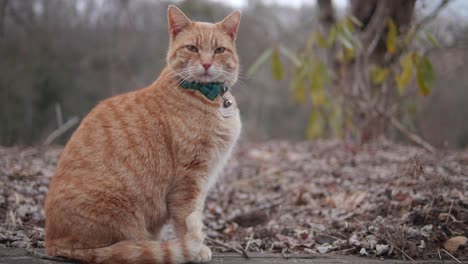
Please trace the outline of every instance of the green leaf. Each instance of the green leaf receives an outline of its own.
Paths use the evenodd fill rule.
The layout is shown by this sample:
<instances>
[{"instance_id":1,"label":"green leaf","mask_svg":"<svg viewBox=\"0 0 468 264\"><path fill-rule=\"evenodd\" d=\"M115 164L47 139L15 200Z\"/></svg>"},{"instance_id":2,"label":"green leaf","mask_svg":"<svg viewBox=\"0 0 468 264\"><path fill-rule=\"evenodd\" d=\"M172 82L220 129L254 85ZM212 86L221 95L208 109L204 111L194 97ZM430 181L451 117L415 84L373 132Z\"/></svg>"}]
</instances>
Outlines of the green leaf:
<instances>
[{"instance_id":1,"label":"green leaf","mask_svg":"<svg viewBox=\"0 0 468 264\"><path fill-rule=\"evenodd\" d=\"M305 64L300 67L297 67L294 74L292 80L291 78L290 86L292 90L293 94L293 99L298 102L303 103L307 102L306 101L307 85L306 79L308 68L306 64Z\"/></svg>"},{"instance_id":2,"label":"green leaf","mask_svg":"<svg viewBox=\"0 0 468 264\"><path fill-rule=\"evenodd\" d=\"M296 54L286 47L282 45L280 45L279 48L280 53L287 57L294 65L294 66L298 67L302 64L300 60L296 55Z\"/></svg>"},{"instance_id":3,"label":"green leaf","mask_svg":"<svg viewBox=\"0 0 468 264\"><path fill-rule=\"evenodd\" d=\"M322 113L317 109L315 109L310 114L307 128L306 133L307 138L311 139L316 138L321 138L323 135L325 123L324 120Z\"/></svg>"},{"instance_id":4,"label":"green leaf","mask_svg":"<svg viewBox=\"0 0 468 264\"><path fill-rule=\"evenodd\" d=\"M349 20L359 27L362 27L363 25L359 19L358 19L354 16L349 16L349 18L348 16Z\"/></svg>"},{"instance_id":5,"label":"green leaf","mask_svg":"<svg viewBox=\"0 0 468 264\"><path fill-rule=\"evenodd\" d=\"M427 30L425 30L425 35L428 41L435 47L440 48L440 45L436 38Z\"/></svg>"},{"instance_id":6,"label":"green leaf","mask_svg":"<svg viewBox=\"0 0 468 264\"><path fill-rule=\"evenodd\" d=\"M417 71L416 76L418 88L421 95L426 96L430 94L431 88L435 81L435 74L434 70L430 61L426 56L423 56L419 58L417 66Z\"/></svg>"},{"instance_id":7,"label":"green leaf","mask_svg":"<svg viewBox=\"0 0 468 264\"><path fill-rule=\"evenodd\" d=\"M340 62L344 62L347 63L351 61L355 56L355 49L349 49L345 47L343 47L343 49L339 51L338 52L337 58Z\"/></svg>"},{"instance_id":8,"label":"green leaf","mask_svg":"<svg viewBox=\"0 0 468 264\"><path fill-rule=\"evenodd\" d=\"M409 53L403 57L400 62L402 69L402 71L400 75L395 76L395 80L397 84L398 90L400 95L402 95L404 91L404 88L409 84L412 79L414 72L413 57L413 53Z\"/></svg>"},{"instance_id":9,"label":"green leaf","mask_svg":"<svg viewBox=\"0 0 468 264\"><path fill-rule=\"evenodd\" d=\"M393 54L396 52L396 48L397 30L396 24L394 23L393 19L389 18L387 22L388 30L386 42L387 53Z\"/></svg>"},{"instance_id":10,"label":"green leaf","mask_svg":"<svg viewBox=\"0 0 468 264\"><path fill-rule=\"evenodd\" d=\"M327 43L325 39L321 34L320 32L316 32L316 40L319 47L323 48L327 48Z\"/></svg>"},{"instance_id":11,"label":"green leaf","mask_svg":"<svg viewBox=\"0 0 468 264\"><path fill-rule=\"evenodd\" d=\"M408 102L407 109L408 113L410 116L415 117L417 113L417 108L416 103L412 102Z\"/></svg>"},{"instance_id":12,"label":"green leaf","mask_svg":"<svg viewBox=\"0 0 468 264\"><path fill-rule=\"evenodd\" d=\"M383 68L379 66L375 65L377 66L374 66L371 72L371 79L373 83L378 85L383 83L386 79L389 73L389 69L387 68Z\"/></svg>"},{"instance_id":13,"label":"green leaf","mask_svg":"<svg viewBox=\"0 0 468 264\"><path fill-rule=\"evenodd\" d=\"M310 51L311 51L316 41L316 33L314 32L312 32L309 37L307 41L307 50Z\"/></svg>"},{"instance_id":14,"label":"green leaf","mask_svg":"<svg viewBox=\"0 0 468 264\"><path fill-rule=\"evenodd\" d=\"M353 50L357 47L357 42L353 34L350 29L346 23L342 23L338 25L337 32L337 38L342 44L345 48Z\"/></svg>"},{"instance_id":15,"label":"green leaf","mask_svg":"<svg viewBox=\"0 0 468 264\"><path fill-rule=\"evenodd\" d=\"M356 130L355 121L354 123L355 118L353 118L353 112L351 111L343 111L344 117L344 126L347 131L354 131Z\"/></svg>"},{"instance_id":16,"label":"green leaf","mask_svg":"<svg viewBox=\"0 0 468 264\"><path fill-rule=\"evenodd\" d=\"M331 28L331 29L327 38L326 45L327 43L327 47L331 47L334 43L336 39L337 35L337 29L335 25Z\"/></svg>"},{"instance_id":17,"label":"green leaf","mask_svg":"<svg viewBox=\"0 0 468 264\"><path fill-rule=\"evenodd\" d=\"M307 102L306 101L306 97L307 87L305 80L299 80L291 83L291 86L293 90L293 99L298 102L303 103Z\"/></svg>"},{"instance_id":18,"label":"green leaf","mask_svg":"<svg viewBox=\"0 0 468 264\"><path fill-rule=\"evenodd\" d=\"M250 67L247 72L248 77L249 76L253 76L259 69L268 59L271 56L272 52L272 48L268 48L268 49L264 51Z\"/></svg>"},{"instance_id":19,"label":"green leaf","mask_svg":"<svg viewBox=\"0 0 468 264\"><path fill-rule=\"evenodd\" d=\"M353 44L352 42L347 39L347 38L342 35L338 35L338 39L345 48L352 50L354 49Z\"/></svg>"},{"instance_id":20,"label":"green leaf","mask_svg":"<svg viewBox=\"0 0 468 264\"><path fill-rule=\"evenodd\" d=\"M327 85L331 83L331 78L328 70L325 64L321 61L319 61L319 63L317 65L317 70L319 74L320 75L324 85Z\"/></svg>"},{"instance_id":21,"label":"green leaf","mask_svg":"<svg viewBox=\"0 0 468 264\"><path fill-rule=\"evenodd\" d=\"M273 76L276 80L280 80L283 79L284 76L283 67L280 57L279 53L278 48L274 48L271 55L271 67Z\"/></svg>"}]
</instances>

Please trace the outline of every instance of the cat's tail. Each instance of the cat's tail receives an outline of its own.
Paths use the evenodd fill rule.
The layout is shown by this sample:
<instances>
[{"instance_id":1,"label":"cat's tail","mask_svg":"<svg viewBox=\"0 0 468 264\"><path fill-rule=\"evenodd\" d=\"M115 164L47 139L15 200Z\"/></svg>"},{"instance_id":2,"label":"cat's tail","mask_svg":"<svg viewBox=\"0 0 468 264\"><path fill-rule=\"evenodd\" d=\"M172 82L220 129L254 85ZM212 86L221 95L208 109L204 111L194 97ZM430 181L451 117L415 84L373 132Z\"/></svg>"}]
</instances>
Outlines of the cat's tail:
<instances>
[{"instance_id":1,"label":"cat's tail","mask_svg":"<svg viewBox=\"0 0 468 264\"><path fill-rule=\"evenodd\" d=\"M133 240L122 241L107 247L92 249L65 249L55 248L52 254L56 256L60 256L90 263L109 264L122 263L137 263L154 264L158 263L171 264L179 264L189 262L196 262L209 261L209 259L204 260L200 256L201 251L206 247L203 243L204 235L201 231L201 222L197 219L191 221L190 216L187 219L187 233L183 238L165 241Z\"/></svg>"}]
</instances>

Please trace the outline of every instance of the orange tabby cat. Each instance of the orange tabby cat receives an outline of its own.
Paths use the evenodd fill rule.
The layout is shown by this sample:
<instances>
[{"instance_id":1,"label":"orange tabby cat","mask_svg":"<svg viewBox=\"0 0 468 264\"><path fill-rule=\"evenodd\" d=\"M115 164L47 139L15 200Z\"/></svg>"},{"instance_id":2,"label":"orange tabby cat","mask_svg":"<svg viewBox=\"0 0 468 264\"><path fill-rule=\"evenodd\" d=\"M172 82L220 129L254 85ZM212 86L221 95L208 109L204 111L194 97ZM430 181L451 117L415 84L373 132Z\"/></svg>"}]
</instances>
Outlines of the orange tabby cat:
<instances>
[{"instance_id":1,"label":"orange tabby cat","mask_svg":"<svg viewBox=\"0 0 468 264\"><path fill-rule=\"evenodd\" d=\"M190 21L176 6L169 6L168 13L170 43L167 59L167 65L156 82L146 88L104 100L90 112L73 135L63 151L46 199L46 250L49 255L67 257L93 263L163 263L208 262L211 257L211 250L203 244L204 236L202 232L202 212L206 195L229 156L241 130L239 114L233 96L222 87L231 87L237 80L239 61L234 44L240 20L240 12L235 12L217 24ZM169 221L173 221L178 239L166 241L155 241L161 227Z\"/></svg>"}]
</instances>

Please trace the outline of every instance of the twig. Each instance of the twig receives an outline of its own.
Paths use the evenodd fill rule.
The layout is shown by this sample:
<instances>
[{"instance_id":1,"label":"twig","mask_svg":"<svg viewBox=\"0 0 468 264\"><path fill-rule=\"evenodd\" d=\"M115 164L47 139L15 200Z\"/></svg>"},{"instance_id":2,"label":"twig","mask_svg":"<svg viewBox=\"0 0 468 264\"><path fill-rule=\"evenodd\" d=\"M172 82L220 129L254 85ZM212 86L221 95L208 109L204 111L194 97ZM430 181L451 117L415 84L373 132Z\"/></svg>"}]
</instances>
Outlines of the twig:
<instances>
[{"instance_id":1,"label":"twig","mask_svg":"<svg viewBox=\"0 0 468 264\"><path fill-rule=\"evenodd\" d=\"M253 233L252 233L249 238L249 240L248 240L244 249L245 252L248 252L248 250L253 239Z\"/></svg>"},{"instance_id":2,"label":"twig","mask_svg":"<svg viewBox=\"0 0 468 264\"><path fill-rule=\"evenodd\" d=\"M436 17L439 13L451 0L442 0L439 4L433 11L418 22L415 25L408 34L403 43L403 45L395 55L390 57L390 58L385 64L385 65L389 65L399 58L403 51L410 45L412 41L416 36L420 29L431 20Z\"/></svg>"},{"instance_id":3,"label":"twig","mask_svg":"<svg viewBox=\"0 0 468 264\"><path fill-rule=\"evenodd\" d=\"M452 0L442 0L436 8L429 14L423 18L423 19L416 23L413 34L416 34L419 30L422 27L431 20L437 16L438 16L439 12Z\"/></svg>"},{"instance_id":4,"label":"twig","mask_svg":"<svg viewBox=\"0 0 468 264\"><path fill-rule=\"evenodd\" d=\"M408 255L401 249L400 249L394 244L390 241L391 237L387 229L386 228L387 237L388 237L387 241L389 244L391 246L397 250L401 253L403 254L403 259L407 260L404 258L406 257L412 261L414 261L415 260ZM379 235L373 232L369 232L372 234L376 236L377 237L379 237Z\"/></svg>"},{"instance_id":5,"label":"twig","mask_svg":"<svg viewBox=\"0 0 468 264\"><path fill-rule=\"evenodd\" d=\"M442 248L441 250L447 254L453 259L459 263L463 263L455 257L446 250Z\"/></svg>"},{"instance_id":6,"label":"twig","mask_svg":"<svg viewBox=\"0 0 468 264\"><path fill-rule=\"evenodd\" d=\"M225 248L230 249L240 254L245 258L248 259L249 257L245 250L236 248L219 241L207 237L206 240L219 245L225 247Z\"/></svg>"},{"instance_id":7,"label":"twig","mask_svg":"<svg viewBox=\"0 0 468 264\"><path fill-rule=\"evenodd\" d=\"M63 124L63 116L61 107L59 103L56 103L55 105L56 119L58 127L61 127Z\"/></svg>"},{"instance_id":8,"label":"twig","mask_svg":"<svg viewBox=\"0 0 468 264\"><path fill-rule=\"evenodd\" d=\"M350 248L345 249L341 250L328 252L331 253L335 254L339 253L342 253L358 249L356 247L352 247Z\"/></svg>"},{"instance_id":9,"label":"twig","mask_svg":"<svg viewBox=\"0 0 468 264\"><path fill-rule=\"evenodd\" d=\"M388 15L388 10L386 10L385 5L381 2L373 16L371 21L369 24L373 26L368 30L366 35L365 38L368 38L373 35L374 36L371 43L368 47L365 53L367 57L371 56L377 46L377 45L380 40L383 33L386 28L384 22L383 26L381 22L382 17L387 17Z\"/></svg>"},{"instance_id":10,"label":"twig","mask_svg":"<svg viewBox=\"0 0 468 264\"><path fill-rule=\"evenodd\" d=\"M451 202L449 210L447 216L445 223L447 226L450 217L449 216L451 215L451 211L453 206L453 199L451 199Z\"/></svg>"},{"instance_id":11,"label":"twig","mask_svg":"<svg viewBox=\"0 0 468 264\"><path fill-rule=\"evenodd\" d=\"M391 124L397 129L411 141L414 143L418 145L426 150L431 153L435 153L436 152L436 148L434 147L429 143L414 133L410 131L399 121L394 117L388 114L379 111L383 116L390 120Z\"/></svg>"},{"instance_id":12,"label":"twig","mask_svg":"<svg viewBox=\"0 0 468 264\"><path fill-rule=\"evenodd\" d=\"M463 223L463 221L456 219L454 215L446 213L440 213L440 215L438 216L443 217L447 217L447 219L451 218L454 223ZM447 220L446 222L448 222Z\"/></svg>"},{"instance_id":13,"label":"twig","mask_svg":"<svg viewBox=\"0 0 468 264\"><path fill-rule=\"evenodd\" d=\"M435 196L433 196L431 201L429 210L426 212L424 220L424 224L426 224L427 220L427 218L428 218L431 211L433 207L433 204L435 200Z\"/></svg>"},{"instance_id":14,"label":"twig","mask_svg":"<svg viewBox=\"0 0 468 264\"><path fill-rule=\"evenodd\" d=\"M67 131L74 126L79 122L79 118L78 117L74 117L70 119L61 126L52 132L46 139L43 144L44 146L48 146L49 145L55 140Z\"/></svg>"},{"instance_id":15,"label":"twig","mask_svg":"<svg viewBox=\"0 0 468 264\"><path fill-rule=\"evenodd\" d=\"M412 261L414 261L414 259L412 258L404 252L404 251L393 245L392 246L406 257Z\"/></svg>"}]
</instances>

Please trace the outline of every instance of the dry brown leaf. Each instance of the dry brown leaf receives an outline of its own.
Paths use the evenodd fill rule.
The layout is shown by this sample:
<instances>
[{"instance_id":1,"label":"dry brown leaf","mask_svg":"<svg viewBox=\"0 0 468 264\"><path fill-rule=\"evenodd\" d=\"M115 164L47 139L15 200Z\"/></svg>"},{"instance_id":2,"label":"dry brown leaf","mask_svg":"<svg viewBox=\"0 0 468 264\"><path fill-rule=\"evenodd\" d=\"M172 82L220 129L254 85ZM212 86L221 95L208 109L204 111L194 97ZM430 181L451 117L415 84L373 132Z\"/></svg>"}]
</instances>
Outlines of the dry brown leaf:
<instances>
[{"instance_id":1,"label":"dry brown leaf","mask_svg":"<svg viewBox=\"0 0 468 264\"><path fill-rule=\"evenodd\" d=\"M328 198L326 203L332 207L337 208L343 209L349 211L353 210L360 206L360 205L364 200L367 196L367 192L363 191L356 191L354 192L349 192L339 193L332 196Z\"/></svg>"},{"instance_id":2,"label":"dry brown leaf","mask_svg":"<svg viewBox=\"0 0 468 264\"><path fill-rule=\"evenodd\" d=\"M236 222L238 224L243 227L250 227L262 224L268 222L269 218L266 212L264 211L252 211L254 212L249 212L245 214L239 215L233 218L232 221Z\"/></svg>"},{"instance_id":3,"label":"dry brown leaf","mask_svg":"<svg viewBox=\"0 0 468 264\"><path fill-rule=\"evenodd\" d=\"M458 250L460 246L466 245L468 240L467 237L463 236L455 236L445 241L443 245L445 249L451 252L454 252Z\"/></svg>"}]
</instances>

